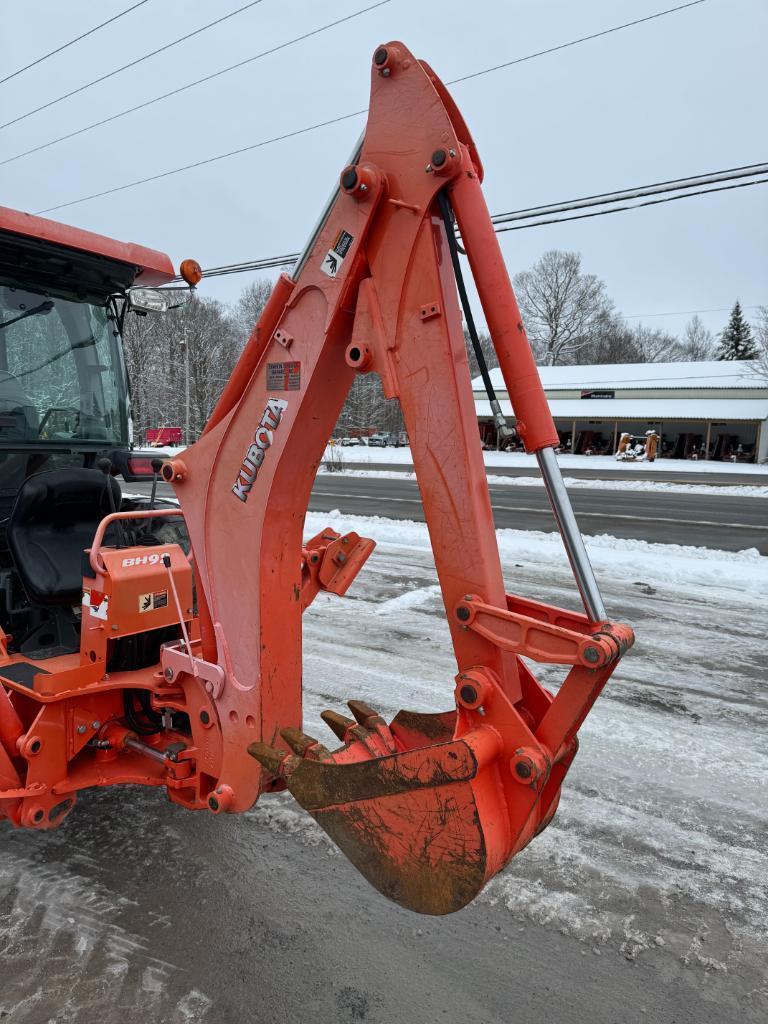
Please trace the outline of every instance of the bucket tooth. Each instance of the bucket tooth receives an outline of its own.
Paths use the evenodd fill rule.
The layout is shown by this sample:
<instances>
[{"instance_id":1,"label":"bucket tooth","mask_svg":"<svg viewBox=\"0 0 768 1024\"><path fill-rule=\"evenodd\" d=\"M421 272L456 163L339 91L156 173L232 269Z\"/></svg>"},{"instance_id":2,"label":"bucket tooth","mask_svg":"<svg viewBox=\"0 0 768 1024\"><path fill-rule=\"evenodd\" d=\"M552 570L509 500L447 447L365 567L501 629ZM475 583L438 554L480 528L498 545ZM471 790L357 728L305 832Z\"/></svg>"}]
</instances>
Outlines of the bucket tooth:
<instances>
[{"instance_id":1,"label":"bucket tooth","mask_svg":"<svg viewBox=\"0 0 768 1024\"><path fill-rule=\"evenodd\" d=\"M257 760L270 775L279 776L284 775L289 768L296 762L296 758L287 757L285 751L280 751L260 741L255 741L248 746L248 753Z\"/></svg>"},{"instance_id":2,"label":"bucket tooth","mask_svg":"<svg viewBox=\"0 0 768 1024\"><path fill-rule=\"evenodd\" d=\"M389 728L382 716L362 701L349 700L348 705L359 725L354 732L362 734L358 737L374 755L380 755L384 753L394 753L397 749L395 741Z\"/></svg>"},{"instance_id":3,"label":"bucket tooth","mask_svg":"<svg viewBox=\"0 0 768 1024\"><path fill-rule=\"evenodd\" d=\"M335 712L331 710L326 710L321 713L321 717L337 738L343 742L349 729L355 725L355 721Z\"/></svg>"},{"instance_id":4,"label":"bucket tooth","mask_svg":"<svg viewBox=\"0 0 768 1024\"><path fill-rule=\"evenodd\" d=\"M384 721L378 713L362 701L354 700L349 700L347 704L355 719L360 725L365 726L369 724L369 720L373 718L379 720Z\"/></svg>"},{"instance_id":5,"label":"bucket tooth","mask_svg":"<svg viewBox=\"0 0 768 1024\"><path fill-rule=\"evenodd\" d=\"M330 756L330 752L315 738L293 727L288 727L282 730L280 734L296 756L317 760L327 760Z\"/></svg>"}]
</instances>

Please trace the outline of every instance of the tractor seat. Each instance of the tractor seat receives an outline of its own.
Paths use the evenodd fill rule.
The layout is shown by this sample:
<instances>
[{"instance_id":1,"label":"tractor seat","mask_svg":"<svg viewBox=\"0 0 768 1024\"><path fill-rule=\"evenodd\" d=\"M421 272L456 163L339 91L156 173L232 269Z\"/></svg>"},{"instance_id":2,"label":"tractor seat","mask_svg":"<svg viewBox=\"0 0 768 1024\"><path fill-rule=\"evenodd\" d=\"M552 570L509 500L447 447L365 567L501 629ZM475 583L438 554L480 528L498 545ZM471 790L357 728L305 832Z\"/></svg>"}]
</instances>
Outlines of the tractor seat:
<instances>
[{"instance_id":1,"label":"tractor seat","mask_svg":"<svg viewBox=\"0 0 768 1024\"><path fill-rule=\"evenodd\" d=\"M119 485L113 477L92 469L67 469L45 472L29 477L19 489L7 526L7 543L17 571L29 599L35 604L47 606L80 604L82 595L83 553L92 543L99 522L112 511L108 488L113 490L115 509L120 510L122 497ZM109 541L110 530L105 540Z\"/></svg>"}]
</instances>

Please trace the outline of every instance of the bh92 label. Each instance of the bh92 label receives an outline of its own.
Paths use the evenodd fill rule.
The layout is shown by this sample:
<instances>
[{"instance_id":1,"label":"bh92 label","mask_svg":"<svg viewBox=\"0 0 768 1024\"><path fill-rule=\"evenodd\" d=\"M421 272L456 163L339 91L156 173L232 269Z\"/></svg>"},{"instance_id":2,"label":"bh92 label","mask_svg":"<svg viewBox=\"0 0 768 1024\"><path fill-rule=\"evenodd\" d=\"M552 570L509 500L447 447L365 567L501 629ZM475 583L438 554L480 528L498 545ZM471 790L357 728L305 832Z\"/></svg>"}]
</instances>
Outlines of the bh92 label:
<instances>
[{"instance_id":1,"label":"bh92 label","mask_svg":"<svg viewBox=\"0 0 768 1024\"><path fill-rule=\"evenodd\" d=\"M284 411L288 405L287 401L282 399L269 398L254 437L254 441L249 447L245 455L232 491L239 500L245 503L256 479L265 457L267 451L273 442L274 431L278 428Z\"/></svg>"},{"instance_id":2,"label":"bh92 label","mask_svg":"<svg viewBox=\"0 0 768 1024\"><path fill-rule=\"evenodd\" d=\"M140 566L153 566L158 564L168 552L153 553L140 556L131 557L127 557L122 560L121 567L128 568Z\"/></svg>"}]
</instances>

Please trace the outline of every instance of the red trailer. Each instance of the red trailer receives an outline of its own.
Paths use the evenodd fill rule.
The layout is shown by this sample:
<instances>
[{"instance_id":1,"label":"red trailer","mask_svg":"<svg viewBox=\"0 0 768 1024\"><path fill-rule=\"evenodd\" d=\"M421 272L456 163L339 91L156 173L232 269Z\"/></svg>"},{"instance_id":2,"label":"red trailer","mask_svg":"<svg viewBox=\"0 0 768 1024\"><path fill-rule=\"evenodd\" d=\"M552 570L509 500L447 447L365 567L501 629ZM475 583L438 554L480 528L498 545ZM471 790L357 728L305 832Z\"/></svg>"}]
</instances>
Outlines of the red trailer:
<instances>
[{"instance_id":1,"label":"red trailer","mask_svg":"<svg viewBox=\"0 0 768 1024\"><path fill-rule=\"evenodd\" d=\"M164 427L147 429L145 442L147 446L156 447L169 445L174 446L181 446L183 437L183 431L181 427L169 426Z\"/></svg>"}]
</instances>

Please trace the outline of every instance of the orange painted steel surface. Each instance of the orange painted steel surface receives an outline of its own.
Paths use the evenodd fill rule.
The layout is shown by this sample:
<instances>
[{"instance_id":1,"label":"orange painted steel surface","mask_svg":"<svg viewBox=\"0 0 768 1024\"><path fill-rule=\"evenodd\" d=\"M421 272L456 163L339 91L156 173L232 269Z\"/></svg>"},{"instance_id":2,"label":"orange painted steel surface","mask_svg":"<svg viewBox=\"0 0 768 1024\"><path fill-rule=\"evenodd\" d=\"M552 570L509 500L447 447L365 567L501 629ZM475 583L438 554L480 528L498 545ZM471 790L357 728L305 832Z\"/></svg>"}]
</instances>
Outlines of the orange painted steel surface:
<instances>
[{"instance_id":1,"label":"orange painted steel surface","mask_svg":"<svg viewBox=\"0 0 768 1024\"><path fill-rule=\"evenodd\" d=\"M0 660L0 814L29 827L51 827L63 819L80 787L128 782L165 786L171 800L218 813L248 810L263 792L287 787L376 888L416 912L443 914L461 908L552 819L577 744L576 732L634 636L628 627L506 594L483 463L453 268L437 197L444 189L454 209L524 443L533 452L558 441L480 188L482 168L467 127L441 82L398 41L374 52L369 119L360 156L341 173L341 186L301 262L295 280L282 275L200 440L163 468L179 499L193 549L189 561L178 546L113 550L102 545L109 519L101 524L91 552L81 655L47 661L31 687L12 679L21 656ZM402 710L389 725L367 705L350 700L351 719L330 710L323 717L343 745L334 752L301 731L302 613L321 589L343 596L374 550L372 540L327 530L304 542L304 518L317 466L357 372L379 372L388 397L400 399L455 654L454 708L431 716ZM159 664L128 672L106 670L120 640L135 635L150 612L153 631L177 627L176 637L161 644ZM146 707L169 723L163 733L144 738L131 731L124 691L145 694ZM556 697L538 683L520 656L570 668ZM193 568L198 610L191 605Z\"/></svg>"}]
</instances>

